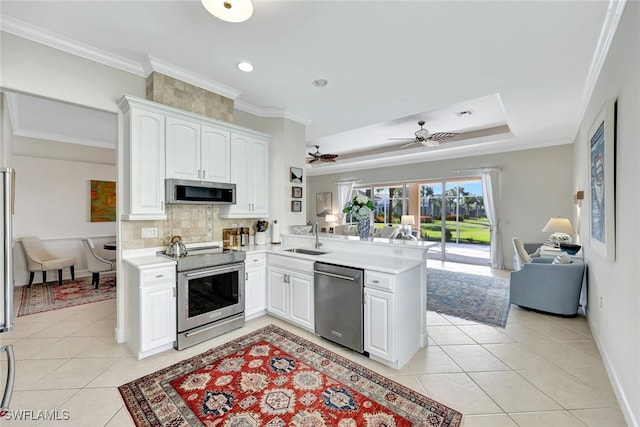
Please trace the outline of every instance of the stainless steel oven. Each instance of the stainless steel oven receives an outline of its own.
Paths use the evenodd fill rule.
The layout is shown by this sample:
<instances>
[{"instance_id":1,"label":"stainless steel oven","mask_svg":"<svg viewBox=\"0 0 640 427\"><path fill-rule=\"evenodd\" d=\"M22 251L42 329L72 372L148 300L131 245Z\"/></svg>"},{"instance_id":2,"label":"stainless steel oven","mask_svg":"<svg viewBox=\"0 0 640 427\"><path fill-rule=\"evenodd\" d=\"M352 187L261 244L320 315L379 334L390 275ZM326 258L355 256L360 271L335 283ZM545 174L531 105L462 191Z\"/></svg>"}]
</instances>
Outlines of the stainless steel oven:
<instances>
[{"instance_id":1,"label":"stainless steel oven","mask_svg":"<svg viewBox=\"0 0 640 427\"><path fill-rule=\"evenodd\" d=\"M176 259L177 263L177 333L176 348L180 350L244 326L245 290L245 252L215 247L207 247L188 250L186 255Z\"/></svg>"}]
</instances>

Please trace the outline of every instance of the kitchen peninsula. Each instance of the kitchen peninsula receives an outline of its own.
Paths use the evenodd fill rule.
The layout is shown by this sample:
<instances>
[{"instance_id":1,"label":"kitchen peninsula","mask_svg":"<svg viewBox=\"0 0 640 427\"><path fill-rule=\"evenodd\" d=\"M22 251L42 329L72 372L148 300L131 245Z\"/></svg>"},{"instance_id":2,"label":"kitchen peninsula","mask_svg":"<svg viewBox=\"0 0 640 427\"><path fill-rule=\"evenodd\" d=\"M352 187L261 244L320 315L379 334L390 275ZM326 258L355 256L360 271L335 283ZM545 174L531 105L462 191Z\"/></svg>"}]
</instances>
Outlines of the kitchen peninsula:
<instances>
[{"instance_id":1,"label":"kitchen peninsula","mask_svg":"<svg viewBox=\"0 0 640 427\"><path fill-rule=\"evenodd\" d=\"M361 306L364 324L362 329L364 349L371 359L397 369L403 366L427 342L426 319L426 266L427 252L435 243L382 239L361 240L357 237L320 234L317 239L321 246L316 248L316 236L283 234L283 245L254 245L241 248L247 253L245 263L245 314L247 319L256 318L266 313L317 334L315 316L318 306L314 300L314 266L316 261L328 264L360 270L363 278ZM145 287L133 278L146 276L137 272L159 267L159 262L153 254L131 251L124 256L131 274L128 284L136 294ZM156 352L153 346L138 350L138 357L145 357ZM149 326L141 323L133 325L133 330L145 331ZM145 306L141 299L137 307L128 306L131 314ZM167 349L166 344L170 337L164 335L162 351ZM130 316L130 320L143 321L143 316ZM340 310L335 307L320 306L322 310ZM129 339L138 335L129 330ZM139 343L135 343L132 350L136 349Z\"/></svg>"}]
</instances>

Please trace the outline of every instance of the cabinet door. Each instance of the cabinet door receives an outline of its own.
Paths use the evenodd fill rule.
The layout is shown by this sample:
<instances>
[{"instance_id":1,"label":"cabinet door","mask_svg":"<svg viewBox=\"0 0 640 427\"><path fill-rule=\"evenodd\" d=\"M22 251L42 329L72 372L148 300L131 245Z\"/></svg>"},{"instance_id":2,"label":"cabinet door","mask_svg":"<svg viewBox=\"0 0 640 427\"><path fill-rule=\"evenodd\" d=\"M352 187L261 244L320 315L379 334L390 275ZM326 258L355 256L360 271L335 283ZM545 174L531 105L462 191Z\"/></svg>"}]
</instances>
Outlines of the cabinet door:
<instances>
[{"instance_id":1,"label":"cabinet door","mask_svg":"<svg viewBox=\"0 0 640 427\"><path fill-rule=\"evenodd\" d=\"M269 267L268 270L267 297L267 311L283 318L288 318L288 313L289 309L288 304L289 294L288 289L288 285L285 280L287 274L284 270L277 268Z\"/></svg>"},{"instance_id":2,"label":"cabinet door","mask_svg":"<svg viewBox=\"0 0 640 427\"><path fill-rule=\"evenodd\" d=\"M129 212L125 212L125 219L135 219L137 215L143 220L145 215L164 215L165 143L165 120L164 115L131 108L129 141L130 147L129 171L127 171L129 179Z\"/></svg>"},{"instance_id":3,"label":"cabinet door","mask_svg":"<svg viewBox=\"0 0 640 427\"><path fill-rule=\"evenodd\" d=\"M252 182L253 190L250 192L254 194L251 209L256 214L267 216L269 208L268 204L269 196L269 183L268 164L269 160L268 145L267 141L252 139Z\"/></svg>"},{"instance_id":4,"label":"cabinet door","mask_svg":"<svg viewBox=\"0 0 640 427\"><path fill-rule=\"evenodd\" d=\"M183 120L171 117L166 117L166 172L167 178L188 179L197 180L201 178L200 154L200 125Z\"/></svg>"},{"instance_id":5,"label":"cabinet door","mask_svg":"<svg viewBox=\"0 0 640 427\"><path fill-rule=\"evenodd\" d=\"M201 126L201 157L202 179L206 181L231 183L230 132L207 126Z\"/></svg>"},{"instance_id":6,"label":"cabinet door","mask_svg":"<svg viewBox=\"0 0 640 427\"><path fill-rule=\"evenodd\" d=\"M290 321L308 329L314 329L314 303L313 280L313 276L310 275L293 272L289 273L290 281L291 304L290 307Z\"/></svg>"},{"instance_id":7,"label":"cabinet door","mask_svg":"<svg viewBox=\"0 0 640 427\"><path fill-rule=\"evenodd\" d=\"M393 294L373 289L365 288L364 297L364 349L371 354L392 362L394 361L393 336L393 301L394 297Z\"/></svg>"},{"instance_id":8,"label":"cabinet door","mask_svg":"<svg viewBox=\"0 0 640 427\"><path fill-rule=\"evenodd\" d=\"M236 183L236 204L229 206L229 213L251 213L251 205L253 198L253 188L251 185L251 142L248 138L243 136L233 135L231 141L231 163L232 167L231 174L231 182Z\"/></svg>"},{"instance_id":9,"label":"cabinet door","mask_svg":"<svg viewBox=\"0 0 640 427\"><path fill-rule=\"evenodd\" d=\"M150 286L144 286L140 288L140 351L144 352L149 350L172 342L176 340L176 310L175 283L171 282Z\"/></svg>"},{"instance_id":10,"label":"cabinet door","mask_svg":"<svg viewBox=\"0 0 640 427\"><path fill-rule=\"evenodd\" d=\"M246 269L245 294L245 315L250 316L266 309L266 294L265 271L265 267L257 267L255 268Z\"/></svg>"}]
</instances>

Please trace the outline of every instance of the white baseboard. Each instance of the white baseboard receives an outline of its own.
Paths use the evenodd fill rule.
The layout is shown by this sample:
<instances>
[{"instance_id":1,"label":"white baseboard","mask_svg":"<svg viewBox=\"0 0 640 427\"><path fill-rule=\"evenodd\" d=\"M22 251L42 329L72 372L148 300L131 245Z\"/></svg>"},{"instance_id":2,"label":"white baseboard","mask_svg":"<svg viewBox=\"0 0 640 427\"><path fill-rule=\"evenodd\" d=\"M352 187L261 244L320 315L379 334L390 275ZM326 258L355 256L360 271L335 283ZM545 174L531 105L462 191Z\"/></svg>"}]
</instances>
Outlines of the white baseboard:
<instances>
[{"instance_id":1,"label":"white baseboard","mask_svg":"<svg viewBox=\"0 0 640 427\"><path fill-rule=\"evenodd\" d=\"M629 401L619 381L619 378L611 363L610 359L597 334L589 316L587 314L587 319L593 336L603 361L604 366L609 378L626 422L631 427L640 427L640 426L632 411Z\"/></svg>"}]
</instances>

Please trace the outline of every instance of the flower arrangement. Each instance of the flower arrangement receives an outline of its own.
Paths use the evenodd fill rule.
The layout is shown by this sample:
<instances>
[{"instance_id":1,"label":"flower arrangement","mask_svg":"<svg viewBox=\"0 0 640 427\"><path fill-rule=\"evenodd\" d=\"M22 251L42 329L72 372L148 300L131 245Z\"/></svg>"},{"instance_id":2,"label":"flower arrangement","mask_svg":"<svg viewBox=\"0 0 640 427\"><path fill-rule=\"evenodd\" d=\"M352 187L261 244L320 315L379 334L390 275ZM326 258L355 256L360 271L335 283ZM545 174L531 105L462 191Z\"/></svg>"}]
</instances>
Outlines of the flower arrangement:
<instances>
[{"instance_id":1,"label":"flower arrangement","mask_svg":"<svg viewBox=\"0 0 640 427\"><path fill-rule=\"evenodd\" d=\"M364 219L369 218L371 214L375 209L372 199L371 201L367 196L361 195L356 195L346 204L343 210L343 213L352 213L352 218L358 221Z\"/></svg>"}]
</instances>

